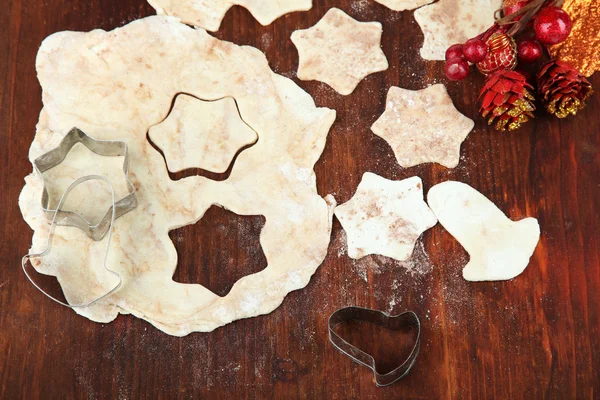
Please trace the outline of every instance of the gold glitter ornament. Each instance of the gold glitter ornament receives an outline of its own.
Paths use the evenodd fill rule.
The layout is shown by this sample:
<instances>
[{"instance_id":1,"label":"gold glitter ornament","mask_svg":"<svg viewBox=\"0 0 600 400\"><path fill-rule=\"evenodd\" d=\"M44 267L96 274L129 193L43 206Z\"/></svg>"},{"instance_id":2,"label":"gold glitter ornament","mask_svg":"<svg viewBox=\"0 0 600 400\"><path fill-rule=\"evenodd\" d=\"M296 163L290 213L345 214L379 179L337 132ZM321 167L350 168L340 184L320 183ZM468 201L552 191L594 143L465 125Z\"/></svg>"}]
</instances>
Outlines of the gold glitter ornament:
<instances>
[{"instance_id":1,"label":"gold glitter ornament","mask_svg":"<svg viewBox=\"0 0 600 400\"><path fill-rule=\"evenodd\" d=\"M600 71L600 0L565 0L562 8L570 15L572 22L572 28L571 33L567 39L561 43L550 47L549 51L552 56L560 60L566 61L580 71L582 75L589 77L596 71Z\"/></svg>"},{"instance_id":2,"label":"gold glitter ornament","mask_svg":"<svg viewBox=\"0 0 600 400\"><path fill-rule=\"evenodd\" d=\"M502 7L505 8L515 5L521 1L523 0L505 0L503 3Z\"/></svg>"}]
</instances>

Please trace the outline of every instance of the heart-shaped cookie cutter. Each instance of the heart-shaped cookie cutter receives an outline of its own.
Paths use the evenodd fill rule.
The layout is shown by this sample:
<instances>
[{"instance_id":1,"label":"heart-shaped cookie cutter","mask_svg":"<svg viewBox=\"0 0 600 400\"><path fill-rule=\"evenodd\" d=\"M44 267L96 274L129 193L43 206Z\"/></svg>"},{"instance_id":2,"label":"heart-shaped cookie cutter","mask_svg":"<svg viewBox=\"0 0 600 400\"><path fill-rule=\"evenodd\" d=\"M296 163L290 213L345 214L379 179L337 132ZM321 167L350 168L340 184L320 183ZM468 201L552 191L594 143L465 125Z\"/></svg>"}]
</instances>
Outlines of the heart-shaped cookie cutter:
<instances>
[{"instance_id":1,"label":"heart-shaped cookie cutter","mask_svg":"<svg viewBox=\"0 0 600 400\"><path fill-rule=\"evenodd\" d=\"M352 306L339 309L331 315L328 322L329 338L334 347L354 361L367 367L372 370L375 378L376 385L380 387L390 385L407 375L413 366L419 353L420 347L420 331L421 327L419 318L414 312L408 311L392 316L382 311L359 307ZM399 330L406 327L415 326L417 330L417 335L410 354L406 360L392 371L382 374L377 371L375 359L370 355L359 349L345 340L334 331L339 324L354 321L366 322L392 330Z\"/></svg>"},{"instance_id":2,"label":"heart-shaped cookie cutter","mask_svg":"<svg viewBox=\"0 0 600 400\"><path fill-rule=\"evenodd\" d=\"M115 197L115 192L112 184L106 177L98 175L88 175L79 178L72 183L63 193L59 201L51 224L45 248L41 253L29 253L22 258L22 268L26 276L36 288L49 298L58 303L67 307L74 308L80 308L87 307L107 297L119 289L122 284L122 279L120 275L107 267L107 260L113 231L113 227L116 216ZM48 255L51 250L55 227L63 204L72 190L79 185L90 180L100 180L105 182L110 186L112 205L110 209L107 241L104 255L103 266L107 271L118 278L118 283L109 292L86 303L80 304L69 304L58 299L51 295L39 286L27 271L27 261L33 258L42 258Z\"/></svg>"}]
</instances>

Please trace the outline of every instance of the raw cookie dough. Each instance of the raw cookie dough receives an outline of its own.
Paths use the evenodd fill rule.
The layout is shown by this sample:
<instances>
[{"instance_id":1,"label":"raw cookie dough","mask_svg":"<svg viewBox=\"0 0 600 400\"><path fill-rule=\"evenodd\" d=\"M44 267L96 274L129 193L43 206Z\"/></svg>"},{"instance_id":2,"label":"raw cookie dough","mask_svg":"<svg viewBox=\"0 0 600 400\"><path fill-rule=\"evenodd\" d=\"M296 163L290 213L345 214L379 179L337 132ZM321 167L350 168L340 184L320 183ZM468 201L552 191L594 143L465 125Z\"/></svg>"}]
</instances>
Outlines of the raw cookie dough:
<instances>
[{"instance_id":1,"label":"raw cookie dough","mask_svg":"<svg viewBox=\"0 0 600 400\"><path fill-rule=\"evenodd\" d=\"M389 180L367 171L363 176L355 194L349 201L335 208L335 214L347 234L348 246L348 254L350 258L358 259L371 254L380 254L401 261L408 259L412 254L416 241L423 232L437 224L437 219L424 201L422 183L419 177L413 177L399 181Z\"/></svg>"},{"instance_id":2,"label":"raw cookie dough","mask_svg":"<svg viewBox=\"0 0 600 400\"><path fill-rule=\"evenodd\" d=\"M131 180L137 189L138 207L116 221L108 259L109 266L123 277L123 286L109 297L77 312L95 321L110 322L120 313L132 313L171 335L183 336L195 331L209 331L235 320L268 313L280 305L287 293L304 287L326 256L331 232L332 205L318 195L313 167L323 150L329 129L335 118L335 110L316 107L312 98L289 79L272 72L263 53L254 48L218 40L203 30L190 28L174 18L154 16L138 20L114 31L60 32L45 39L37 55L37 72L43 91L43 108L29 155L30 161L54 148L72 127L76 126L97 139L125 141L129 147ZM239 154L228 179L219 182L195 175L175 181L170 180L163 157L151 145L146 136L149 128L159 123L166 117L175 96L183 92L208 101L229 97L236 99L242 119L261 137L255 145ZM218 205L241 215L263 215L266 221L259 238L269 266L263 270L239 279L225 298L218 296L199 284L174 283L172 277L177 265L177 252L167 232L200 220L210 205ZM51 253L35 266L40 273L57 276L68 301L76 304L80 298L108 293L102 261L104 241L93 242L78 228L57 227ZM42 214L40 204L42 180L31 173L20 196L19 205L25 219L34 231L33 251L44 247L50 223ZM85 196L86 203L93 204L103 199L102 193L74 191L72 197ZM75 158L70 169L71 180L90 172L77 169L80 161Z\"/></svg>"},{"instance_id":3,"label":"raw cookie dough","mask_svg":"<svg viewBox=\"0 0 600 400\"><path fill-rule=\"evenodd\" d=\"M494 12L502 6L502 0L440 0L439 2L423 7L415 11L414 16L424 35L424 42L420 51L421 57L427 60L444 60L447 47L457 43L463 43L467 40L476 36L491 27L494 22Z\"/></svg>"},{"instance_id":4,"label":"raw cookie dough","mask_svg":"<svg viewBox=\"0 0 600 400\"><path fill-rule=\"evenodd\" d=\"M164 15L175 16L185 23L211 31L217 31L225 15L230 8L235 5L239 5L245 8L263 25L268 25L278 18L285 14L297 11L306 11L312 8L312 0L148 0L148 3L156 10L158 15Z\"/></svg>"},{"instance_id":5,"label":"raw cookie dough","mask_svg":"<svg viewBox=\"0 0 600 400\"><path fill-rule=\"evenodd\" d=\"M479 192L466 184L454 181L447 181L434 186L428 191L427 200L429 205L437 217L440 223L466 250L471 258L463 270L463 277L469 281L509 280L522 273L527 266L540 237L540 229L536 218L526 218L516 222L511 220L487 198Z\"/></svg>"},{"instance_id":6,"label":"raw cookie dough","mask_svg":"<svg viewBox=\"0 0 600 400\"><path fill-rule=\"evenodd\" d=\"M339 93L343 95L351 94L359 83L368 75L388 69L388 62L381 48L382 25L378 22L358 22L339 9L332 7L316 25L307 29L294 31L291 36L291 40L298 49L299 57L298 78L302 80L316 80L326 83Z\"/></svg>"},{"instance_id":7,"label":"raw cookie dough","mask_svg":"<svg viewBox=\"0 0 600 400\"><path fill-rule=\"evenodd\" d=\"M176 97L174 106L167 118L161 123L150 128L149 137L164 153L168 168L171 172L175 172L190 168L200 168L214 172L221 173L227 170L233 158L239 149L255 142L258 138L257 134L241 119L234 99L230 97L210 102L200 100L192 96L182 94Z\"/></svg>"},{"instance_id":8,"label":"raw cookie dough","mask_svg":"<svg viewBox=\"0 0 600 400\"><path fill-rule=\"evenodd\" d=\"M458 165L460 156L460 146L474 126L474 122L457 111L447 93L445 86L441 84L436 84L425 89L414 91L391 86L388 92L385 111L371 128L374 133L386 140L393 150L399 164L405 168L428 162L436 162L451 169Z\"/></svg>"},{"instance_id":9,"label":"raw cookie dough","mask_svg":"<svg viewBox=\"0 0 600 400\"><path fill-rule=\"evenodd\" d=\"M399 11L412 10L423 6L431 3L436 0L374 0L377 2L395 11Z\"/></svg>"}]
</instances>

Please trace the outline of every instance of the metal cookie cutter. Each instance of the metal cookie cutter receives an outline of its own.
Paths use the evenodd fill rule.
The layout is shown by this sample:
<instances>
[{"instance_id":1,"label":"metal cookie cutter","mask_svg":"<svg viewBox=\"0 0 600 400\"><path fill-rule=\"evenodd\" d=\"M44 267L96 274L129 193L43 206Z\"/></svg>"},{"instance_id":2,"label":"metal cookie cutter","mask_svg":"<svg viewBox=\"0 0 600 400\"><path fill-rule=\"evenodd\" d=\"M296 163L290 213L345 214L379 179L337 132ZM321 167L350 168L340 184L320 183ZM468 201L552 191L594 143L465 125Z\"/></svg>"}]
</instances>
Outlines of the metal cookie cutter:
<instances>
[{"instance_id":1,"label":"metal cookie cutter","mask_svg":"<svg viewBox=\"0 0 600 400\"><path fill-rule=\"evenodd\" d=\"M332 344L341 352L356 362L367 367L373 371L375 379L376 385L380 387L390 385L407 375L413 366L419 353L420 347L420 321L417 315L411 311L407 311L395 316L391 316L384 312L376 310L352 306L339 309L330 316L328 324L329 334L329 338ZM350 321L361 321L384 327L391 330L399 330L406 327L412 326L416 326L417 330L417 336L409 356L403 363L393 370L384 374L380 374L376 368L376 363L374 358L346 341L335 332L335 327L341 324Z\"/></svg>"},{"instance_id":2,"label":"metal cookie cutter","mask_svg":"<svg viewBox=\"0 0 600 400\"><path fill-rule=\"evenodd\" d=\"M33 164L44 184L41 205L47 217L54 220L59 225L73 226L82 230L91 238L96 241L101 240L109 229L109 225L113 211L116 219L135 208L138 204L134 186L129 179L129 155L126 143L121 141L115 141L97 140L92 138L78 128L72 128L56 148L34 160ZM93 225L82 216L76 212L50 208L50 200L44 179L43 173L64 161L70 151L77 143L81 143L94 153L104 156L124 156L123 170L128 188L129 194L115 203L98 223Z\"/></svg>"},{"instance_id":3,"label":"metal cookie cutter","mask_svg":"<svg viewBox=\"0 0 600 400\"><path fill-rule=\"evenodd\" d=\"M54 214L45 248L41 253L29 253L22 258L22 268L25 274L32 284L45 295L59 304L72 308L81 308L86 307L100 300L105 298L115 292L122 285L122 278L117 272L110 270L107 266L107 261L112 235L114 222L116 217L115 196L114 189L111 183L106 177L97 175L88 175L75 180L63 193L57 206L57 210ZM75 305L66 303L54 297L48 293L37 284L27 271L27 261L33 258L41 258L47 256L50 252L55 228L57 224L57 220L62 206L71 191L80 184L92 180L100 180L104 181L109 185L111 192L112 206L110 210L107 241L103 264L106 270L118 278L118 283L107 293L93 300L83 304L77 304Z\"/></svg>"},{"instance_id":4,"label":"metal cookie cutter","mask_svg":"<svg viewBox=\"0 0 600 400\"><path fill-rule=\"evenodd\" d=\"M114 293L122 284L121 276L107 267L107 261L114 223L116 219L137 207L138 204L135 189L128 176L129 170L129 157L127 145L121 141L109 141L93 139L84 132L77 128L72 128L56 148L34 160L33 164L35 169L40 176L44 184L41 205L46 216L52 220L46 247L41 253L29 253L22 258L22 268L25 274L34 286L49 298L62 305L73 308L80 307L86 307ZM118 279L118 283L107 293L85 304L68 304L50 295L35 282L27 271L27 261L33 258L41 258L49 254L56 225L63 225L76 227L82 230L94 241L99 241L108 233L106 248L104 256L104 268ZM89 175L78 178L64 191L55 210L49 207L50 200L43 173L64 161L70 151L77 143L81 143L94 153L105 156L124 156L123 170L129 191L129 195L116 202L114 187L106 177L99 175ZM89 180L98 180L106 182L110 186L112 204L98 224L92 224L81 215L75 212L61 209L72 189Z\"/></svg>"}]
</instances>

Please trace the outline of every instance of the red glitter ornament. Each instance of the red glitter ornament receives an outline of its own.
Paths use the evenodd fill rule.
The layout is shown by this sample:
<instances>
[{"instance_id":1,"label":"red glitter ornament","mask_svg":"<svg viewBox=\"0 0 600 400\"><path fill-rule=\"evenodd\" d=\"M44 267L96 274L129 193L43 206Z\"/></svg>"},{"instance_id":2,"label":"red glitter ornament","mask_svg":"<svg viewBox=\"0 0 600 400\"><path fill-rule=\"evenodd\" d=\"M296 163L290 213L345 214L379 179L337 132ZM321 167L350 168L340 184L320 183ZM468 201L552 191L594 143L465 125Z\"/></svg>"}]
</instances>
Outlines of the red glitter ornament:
<instances>
[{"instance_id":1,"label":"red glitter ornament","mask_svg":"<svg viewBox=\"0 0 600 400\"><path fill-rule=\"evenodd\" d=\"M449 80L456 81L465 79L469 72L469 64L463 59L459 59L457 58L446 62L445 67L445 71L446 75Z\"/></svg>"},{"instance_id":2,"label":"red glitter ornament","mask_svg":"<svg viewBox=\"0 0 600 400\"><path fill-rule=\"evenodd\" d=\"M526 39L519 43L518 48L518 58L521 62L528 63L533 63L540 59L542 55L543 51L542 45L539 41L531 39Z\"/></svg>"},{"instance_id":3,"label":"red glitter ornament","mask_svg":"<svg viewBox=\"0 0 600 400\"><path fill-rule=\"evenodd\" d=\"M463 49L464 56L466 60L472 63L477 63L484 60L486 56L488 51L488 47L486 43L480 39L474 38L467 41L464 46Z\"/></svg>"},{"instance_id":4,"label":"red glitter ornament","mask_svg":"<svg viewBox=\"0 0 600 400\"><path fill-rule=\"evenodd\" d=\"M445 55L445 59L446 61L450 61L456 59L461 59L464 57L463 50L463 45L461 44L454 44L447 49Z\"/></svg>"},{"instance_id":5,"label":"red glitter ornament","mask_svg":"<svg viewBox=\"0 0 600 400\"><path fill-rule=\"evenodd\" d=\"M537 39L543 43L549 45L557 44L565 40L570 34L572 26L570 15L560 8L556 7L546 7L540 11L535 20L534 24L534 28Z\"/></svg>"},{"instance_id":6,"label":"red glitter ornament","mask_svg":"<svg viewBox=\"0 0 600 400\"><path fill-rule=\"evenodd\" d=\"M486 42L488 49L487 55L484 60L476 64L481 73L487 76L494 72L501 70L513 70L517 64L517 47L513 37L501 32L495 32Z\"/></svg>"}]
</instances>

